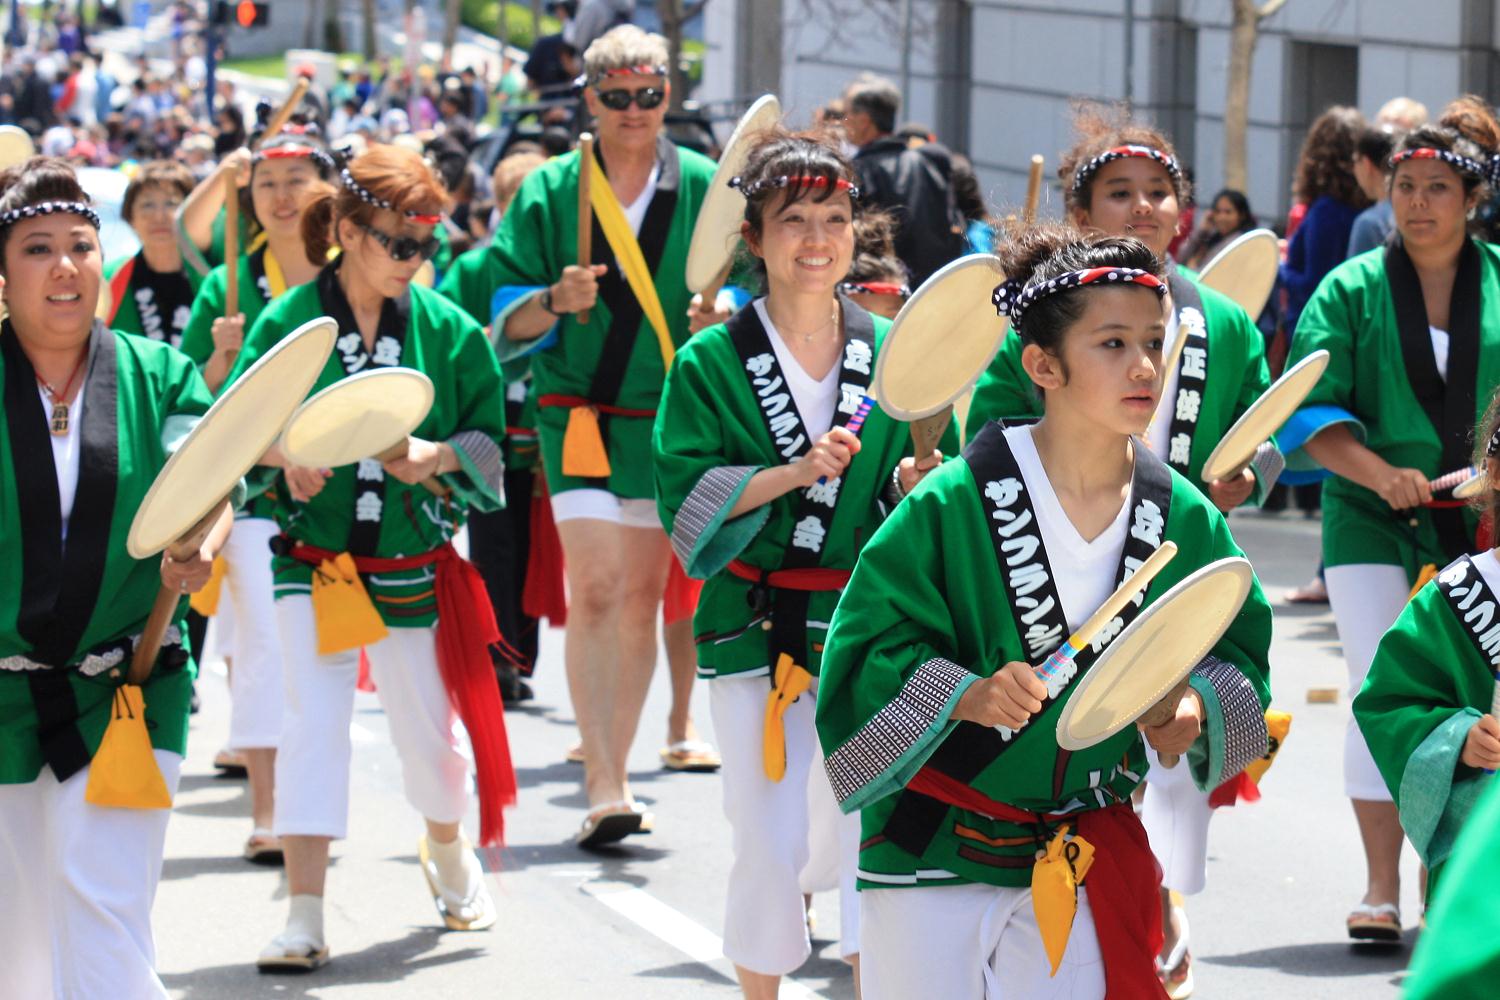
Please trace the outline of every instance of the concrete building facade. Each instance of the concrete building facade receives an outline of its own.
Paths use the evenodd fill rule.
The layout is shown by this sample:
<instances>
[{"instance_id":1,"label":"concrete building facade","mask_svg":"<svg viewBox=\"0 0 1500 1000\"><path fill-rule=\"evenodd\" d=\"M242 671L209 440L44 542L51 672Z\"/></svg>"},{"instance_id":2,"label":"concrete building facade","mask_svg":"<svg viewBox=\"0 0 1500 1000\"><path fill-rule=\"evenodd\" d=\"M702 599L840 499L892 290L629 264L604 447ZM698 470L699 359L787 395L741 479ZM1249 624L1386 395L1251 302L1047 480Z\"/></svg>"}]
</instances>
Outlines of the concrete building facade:
<instances>
[{"instance_id":1,"label":"concrete building facade","mask_svg":"<svg viewBox=\"0 0 1500 1000\"><path fill-rule=\"evenodd\" d=\"M1210 196L1222 180L1223 116L1230 47L1230 0L714 0L706 7L704 100L743 98L773 89L798 123L864 69L910 80L903 118L927 123L949 144L972 155L987 195L1003 209L1022 200L1030 155L1046 155L1051 180L1043 211L1058 212L1061 198L1051 171L1071 138L1069 109L1072 99L1131 100L1138 113L1166 128L1195 172L1200 194ZM1408 95L1436 112L1451 98L1466 91L1496 97L1500 0L1291 0L1263 25L1252 68L1249 136L1251 205L1264 220L1285 218L1296 157L1309 121L1331 103L1353 104L1370 116L1392 96Z\"/></svg>"}]
</instances>

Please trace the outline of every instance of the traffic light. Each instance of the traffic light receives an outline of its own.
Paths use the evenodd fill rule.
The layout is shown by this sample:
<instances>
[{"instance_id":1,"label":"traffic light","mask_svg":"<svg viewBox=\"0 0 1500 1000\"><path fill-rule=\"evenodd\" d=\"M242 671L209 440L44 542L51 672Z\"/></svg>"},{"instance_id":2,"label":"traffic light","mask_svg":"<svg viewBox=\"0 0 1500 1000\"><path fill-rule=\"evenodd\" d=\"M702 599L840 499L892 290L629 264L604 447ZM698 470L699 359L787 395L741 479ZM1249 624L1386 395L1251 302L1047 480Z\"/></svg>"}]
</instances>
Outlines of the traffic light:
<instances>
[{"instance_id":1,"label":"traffic light","mask_svg":"<svg viewBox=\"0 0 1500 1000\"><path fill-rule=\"evenodd\" d=\"M221 26L230 24L230 15L232 7L234 21L241 27L247 29L269 26L270 8L268 3L257 3L252 0L237 0L232 4L227 0L215 0L212 10L212 23Z\"/></svg>"}]
</instances>

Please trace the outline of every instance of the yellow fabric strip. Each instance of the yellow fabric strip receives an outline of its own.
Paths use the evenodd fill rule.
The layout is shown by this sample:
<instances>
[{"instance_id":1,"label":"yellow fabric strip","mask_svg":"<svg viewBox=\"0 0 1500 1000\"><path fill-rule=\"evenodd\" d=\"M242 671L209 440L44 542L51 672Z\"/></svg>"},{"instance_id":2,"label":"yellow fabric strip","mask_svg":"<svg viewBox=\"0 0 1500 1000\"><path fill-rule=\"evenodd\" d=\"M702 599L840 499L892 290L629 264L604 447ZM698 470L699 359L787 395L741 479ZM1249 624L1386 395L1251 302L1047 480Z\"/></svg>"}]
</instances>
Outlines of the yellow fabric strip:
<instances>
[{"instance_id":1,"label":"yellow fabric strip","mask_svg":"<svg viewBox=\"0 0 1500 1000\"><path fill-rule=\"evenodd\" d=\"M656 290L653 277L623 209L596 158L592 164L593 175L590 187L590 201L595 215L626 280L656 334L665 370L670 368L675 352L663 309Z\"/></svg>"},{"instance_id":2,"label":"yellow fabric strip","mask_svg":"<svg viewBox=\"0 0 1500 1000\"><path fill-rule=\"evenodd\" d=\"M287 284L281 267L273 251L268 246L263 259L266 277L270 292L270 297L273 301L287 291Z\"/></svg>"}]
</instances>

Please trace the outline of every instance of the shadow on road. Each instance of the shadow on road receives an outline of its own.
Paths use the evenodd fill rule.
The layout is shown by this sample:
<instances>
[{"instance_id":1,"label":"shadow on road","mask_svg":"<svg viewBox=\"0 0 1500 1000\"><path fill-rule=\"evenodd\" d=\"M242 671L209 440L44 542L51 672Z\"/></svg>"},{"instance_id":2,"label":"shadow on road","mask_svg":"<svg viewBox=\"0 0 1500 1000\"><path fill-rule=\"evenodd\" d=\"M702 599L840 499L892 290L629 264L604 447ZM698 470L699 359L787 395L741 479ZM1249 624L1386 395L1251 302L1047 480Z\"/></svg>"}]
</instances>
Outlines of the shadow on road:
<instances>
[{"instance_id":1,"label":"shadow on road","mask_svg":"<svg viewBox=\"0 0 1500 1000\"><path fill-rule=\"evenodd\" d=\"M1400 945L1355 947L1343 942L1324 942L1281 946L1231 955L1204 955L1196 958L1205 965L1276 970L1289 975L1323 978L1391 973L1394 981L1406 969L1415 935L1410 933Z\"/></svg>"}]
</instances>

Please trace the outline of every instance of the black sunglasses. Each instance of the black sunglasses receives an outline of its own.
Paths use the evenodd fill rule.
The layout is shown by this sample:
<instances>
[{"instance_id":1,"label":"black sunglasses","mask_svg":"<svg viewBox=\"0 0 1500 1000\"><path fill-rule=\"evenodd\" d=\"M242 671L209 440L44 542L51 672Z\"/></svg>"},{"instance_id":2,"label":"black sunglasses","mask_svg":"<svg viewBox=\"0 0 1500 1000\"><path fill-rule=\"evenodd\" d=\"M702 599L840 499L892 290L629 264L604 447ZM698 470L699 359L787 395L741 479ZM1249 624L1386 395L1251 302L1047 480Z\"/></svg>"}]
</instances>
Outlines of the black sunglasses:
<instances>
[{"instance_id":1,"label":"black sunglasses","mask_svg":"<svg viewBox=\"0 0 1500 1000\"><path fill-rule=\"evenodd\" d=\"M666 97L664 88L648 87L636 90L620 89L601 90L597 92L600 102L607 108L614 111L625 111L633 102L642 110L650 110L659 106Z\"/></svg>"},{"instance_id":2,"label":"black sunglasses","mask_svg":"<svg viewBox=\"0 0 1500 1000\"><path fill-rule=\"evenodd\" d=\"M392 259L399 262L408 260L419 255L424 262L430 260L440 248L440 241L435 237L419 240L408 236L394 237L367 224L360 227L377 241Z\"/></svg>"}]
</instances>

